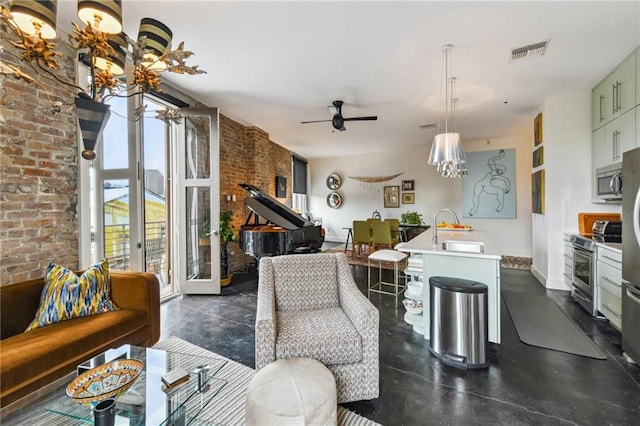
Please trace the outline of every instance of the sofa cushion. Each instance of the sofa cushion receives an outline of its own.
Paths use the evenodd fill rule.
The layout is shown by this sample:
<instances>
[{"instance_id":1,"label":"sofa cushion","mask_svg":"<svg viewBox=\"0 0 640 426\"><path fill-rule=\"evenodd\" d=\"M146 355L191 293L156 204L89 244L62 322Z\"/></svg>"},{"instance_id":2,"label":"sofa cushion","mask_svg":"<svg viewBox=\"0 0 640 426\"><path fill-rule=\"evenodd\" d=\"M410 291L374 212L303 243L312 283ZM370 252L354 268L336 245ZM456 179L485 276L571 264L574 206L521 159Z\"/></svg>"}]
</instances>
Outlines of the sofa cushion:
<instances>
[{"instance_id":1,"label":"sofa cushion","mask_svg":"<svg viewBox=\"0 0 640 426\"><path fill-rule=\"evenodd\" d=\"M319 309L339 306L337 272L337 264L335 256L322 254L312 254L301 256L277 256L272 258L273 270L273 275L275 286L276 310L281 311Z\"/></svg>"},{"instance_id":2,"label":"sofa cushion","mask_svg":"<svg viewBox=\"0 0 640 426\"><path fill-rule=\"evenodd\" d=\"M111 299L111 286L107 258L87 269L79 278L73 271L50 262L45 277L45 283L40 300L40 305L34 319L28 327L27 331L73 318L82 317L117 310L117 306Z\"/></svg>"},{"instance_id":3,"label":"sofa cushion","mask_svg":"<svg viewBox=\"0 0 640 426\"><path fill-rule=\"evenodd\" d=\"M30 384L39 381L62 368L70 372L80 363L98 353L110 348L119 346L125 342L141 341L148 332L145 312L141 310L119 310L97 315L72 319L16 335L2 340L0 355L0 383L2 383L2 397Z\"/></svg>"},{"instance_id":4,"label":"sofa cushion","mask_svg":"<svg viewBox=\"0 0 640 426\"><path fill-rule=\"evenodd\" d=\"M361 362L363 353L361 337L349 319L340 307L320 309L302 311L293 311L277 312L276 327L276 359L296 357L312 358L326 365Z\"/></svg>"}]
</instances>

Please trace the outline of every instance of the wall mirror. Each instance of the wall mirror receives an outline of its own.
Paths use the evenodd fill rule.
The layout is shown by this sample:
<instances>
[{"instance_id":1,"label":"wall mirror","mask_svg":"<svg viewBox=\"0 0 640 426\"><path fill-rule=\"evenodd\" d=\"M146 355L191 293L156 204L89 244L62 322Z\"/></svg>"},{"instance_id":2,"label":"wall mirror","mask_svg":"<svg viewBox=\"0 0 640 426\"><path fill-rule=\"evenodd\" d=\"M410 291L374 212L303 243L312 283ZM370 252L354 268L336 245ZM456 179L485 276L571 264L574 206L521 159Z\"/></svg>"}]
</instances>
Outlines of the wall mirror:
<instances>
[{"instance_id":1,"label":"wall mirror","mask_svg":"<svg viewBox=\"0 0 640 426\"><path fill-rule=\"evenodd\" d=\"M340 207L342 203L342 199L340 195L336 192L331 192L327 197L327 203L329 207L334 208L338 208Z\"/></svg>"},{"instance_id":2,"label":"wall mirror","mask_svg":"<svg viewBox=\"0 0 640 426\"><path fill-rule=\"evenodd\" d=\"M336 190L340 188L342 183L342 179L337 173L333 173L328 176L326 183L328 188L332 190Z\"/></svg>"}]
</instances>

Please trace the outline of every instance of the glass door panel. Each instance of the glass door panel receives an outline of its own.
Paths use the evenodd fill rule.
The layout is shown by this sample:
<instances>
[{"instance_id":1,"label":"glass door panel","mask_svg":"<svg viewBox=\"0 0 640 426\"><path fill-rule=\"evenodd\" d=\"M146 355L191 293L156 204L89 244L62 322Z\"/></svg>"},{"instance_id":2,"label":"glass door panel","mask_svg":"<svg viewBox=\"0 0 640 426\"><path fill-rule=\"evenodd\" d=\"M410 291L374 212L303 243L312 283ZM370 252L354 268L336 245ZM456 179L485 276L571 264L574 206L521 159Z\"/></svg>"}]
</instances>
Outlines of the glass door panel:
<instances>
[{"instance_id":1,"label":"glass door panel","mask_svg":"<svg viewBox=\"0 0 640 426\"><path fill-rule=\"evenodd\" d=\"M145 116L143 122L143 156L144 216L145 271L156 274L161 285L161 298L166 298L176 292L169 272L171 265L170 247L167 230L170 226L171 222L169 202L171 198L168 183L169 158L168 154L169 146L169 134L166 122L154 116ZM165 106L146 96L143 102L152 110L162 110Z\"/></svg>"},{"instance_id":2,"label":"glass door panel","mask_svg":"<svg viewBox=\"0 0 640 426\"><path fill-rule=\"evenodd\" d=\"M218 236L219 214L219 168L218 113L217 109L197 109L185 108L180 111L185 117L178 130L184 141L177 146L178 172L178 192L183 197L179 202L179 225L174 236L178 243L180 255L180 292L187 294L220 294L220 241Z\"/></svg>"},{"instance_id":3,"label":"glass door panel","mask_svg":"<svg viewBox=\"0 0 640 426\"><path fill-rule=\"evenodd\" d=\"M130 261L131 249L130 244L129 199L129 189L128 180L112 180L104 182L103 188L103 223L104 255L109 261L109 270L127 271L130 267Z\"/></svg>"},{"instance_id":4,"label":"glass door panel","mask_svg":"<svg viewBox=\"0 0 640 426\"><path fill-rule=\"evenodd\" d=\"M211 249L210 210L211 200L209 188L204 188L186 188L186 206L187 228L186 238L187 274L187 280L194 279L211 279Z\"/></svg>"},{"instance_id":5,"label":"glass door panel","mask_svg":"<svg viewBox=\"0 0 640 426\"><path fill-rule=\"evenodd\" d=\"M129 122L127 119L127 98L111 97L107 102L110 106L111 114L103 132L103 139L101 157L103 170L109 170L118 169L127 170L129 166L128 129Z\"/></svg>"}]
</instances>

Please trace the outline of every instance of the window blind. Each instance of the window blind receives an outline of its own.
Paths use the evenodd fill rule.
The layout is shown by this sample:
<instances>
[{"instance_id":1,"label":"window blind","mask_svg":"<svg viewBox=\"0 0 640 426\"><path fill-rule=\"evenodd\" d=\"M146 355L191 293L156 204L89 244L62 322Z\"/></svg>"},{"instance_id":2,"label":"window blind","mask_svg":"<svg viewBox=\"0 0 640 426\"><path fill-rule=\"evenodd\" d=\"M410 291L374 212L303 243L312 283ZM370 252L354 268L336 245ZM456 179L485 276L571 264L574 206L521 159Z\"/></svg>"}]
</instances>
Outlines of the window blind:
<instances>
[{"instance_id":1,"label":"window blind","mask_svg":"<svg viewBox=\"0 0 640 426\"><path fill-rule=\"evenodd\" d=\"M307 161L299 157L293 156L293 193L302 194L307 194Z\"/></svg>"}]
</instances>

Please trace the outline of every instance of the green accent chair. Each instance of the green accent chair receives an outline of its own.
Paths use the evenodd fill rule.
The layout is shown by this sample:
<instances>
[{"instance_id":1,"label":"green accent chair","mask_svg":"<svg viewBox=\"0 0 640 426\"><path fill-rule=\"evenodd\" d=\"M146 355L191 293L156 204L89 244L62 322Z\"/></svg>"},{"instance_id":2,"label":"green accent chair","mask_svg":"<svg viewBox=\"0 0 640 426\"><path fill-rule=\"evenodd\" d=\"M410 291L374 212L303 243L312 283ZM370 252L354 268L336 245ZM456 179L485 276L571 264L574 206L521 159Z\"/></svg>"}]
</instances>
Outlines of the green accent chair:
<instances>
[{"instance_id":1,"label":"green accent chair","mask_svg":"<svg viewBox=\"0 0 640 426\"><path fill-rule=\"evenodd\" d=\"M367 221L353 221L352 257L357 255L359 256L366 255L368 256L371 250L371 227ZM366 251L364 250L366 247Z\"/></svg>"}]
</instances>

